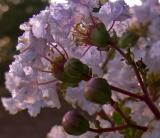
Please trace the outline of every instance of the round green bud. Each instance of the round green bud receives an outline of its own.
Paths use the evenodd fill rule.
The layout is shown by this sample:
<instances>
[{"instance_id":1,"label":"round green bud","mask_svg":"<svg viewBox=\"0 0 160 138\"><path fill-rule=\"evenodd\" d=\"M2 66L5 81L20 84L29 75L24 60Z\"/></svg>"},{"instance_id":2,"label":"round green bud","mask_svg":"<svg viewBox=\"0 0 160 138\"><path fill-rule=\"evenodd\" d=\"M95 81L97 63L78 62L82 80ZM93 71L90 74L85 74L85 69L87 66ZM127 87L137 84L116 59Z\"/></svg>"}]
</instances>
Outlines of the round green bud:
<instances>
[{"instance_id":1,"label":"round green bud","mask_svg":"<svg viewBox=\"0 0 160 138\"><path fill-rule=\"evenodd\" d=\"M123 37L119 38L118 42L118 46L122 48L132 47L133 46L137 43L138 37L137 35L131 32L126 32L121 36Z\"/></svg>"},{"instance_id":2,"label":"round green bud","mask_svg":"<svg viewBox=\"0 0 160 138\"><path fill-rule=\"evenodd\" d=\"M87 119L83 116L81 112L76 110L72 110L72 111L67 112L64 116L62 120L62 125L64 129L68 134L75 135L80 135L88 131L89 127L89 123Z\"/></svg>"},{"instance_id":3,"label":"round green bud","mask_svg":"<svg viewBox=\"0 0 160 138\"><path fill-rule=\"evenodd\" d=\"M111 97L111 89L109 85L105 79L101 78L93 78L89 80L86 85L84 89L84 95L86 98L88 100L94 103L99 104L106 104L108 100L109 101Z\"/></svg>"},{"instance_id":4,"label":"round green bud","mask_svg":"<svg viewBox=\"0 0 160 138\"><path fill-rule=\"evenodd\" d=\"M63 72L65 71L61 72L61 74L59 78L59 80L60 80L65 84L68 86L77 86L78 84L78 83L82 80L78 78L74 78L70 76L65 72Z\"/></svg>"},{"instance_id":5,"label":"round green bud","mask_svg":"<svg viewBox=\"0 0 160 138\"><path fill-rule=\"evenodd\" d=\"M64 65L64 72L69 76L72 78L82 79L80 80L82 80L85 75L88 74L89 70L88 66L84 64L78 59L74 58L71 58L67 60Z\"/></svg>"},{"instance_id":6,"label":"round green bud","mask_svg":"<svg viewBox=\"0 0 160 138\"><path fill-rule=\"evenodd\" d=\"M52 68L52 72L55 77L56 78L66 84L70 86L76 86L81 80L81 79L77 77L77 78L70 76L64 71L64 66L67 61L62 56L58 56L54 58L53 61Z\"/></svg>"},{"instance_id":7,"label":"round green bud","mask_svg":"<svg viewBox=\"0 0 160 138\"><path fill-rule=\"evenodd\" d=\"M81 78L81 77L83 73L83 64L79 59L73 58L71 58L67 60L64 65L64 70L69 76L77 78Z\"/></svg>"},{"instance_id":8,"label":"round green bud","mask_svg":"<svg viewBox=\"0 0 160 138\"><path fill-rule=\"evenodd\" d=\"M99 25L98 23L92 31L91 30L90 36L91 44L99 48L102 48L106 46L110 41L110 35L108 31L106 29L105 25L103 23L99 23Z\"/></svg>"}]
</instances>

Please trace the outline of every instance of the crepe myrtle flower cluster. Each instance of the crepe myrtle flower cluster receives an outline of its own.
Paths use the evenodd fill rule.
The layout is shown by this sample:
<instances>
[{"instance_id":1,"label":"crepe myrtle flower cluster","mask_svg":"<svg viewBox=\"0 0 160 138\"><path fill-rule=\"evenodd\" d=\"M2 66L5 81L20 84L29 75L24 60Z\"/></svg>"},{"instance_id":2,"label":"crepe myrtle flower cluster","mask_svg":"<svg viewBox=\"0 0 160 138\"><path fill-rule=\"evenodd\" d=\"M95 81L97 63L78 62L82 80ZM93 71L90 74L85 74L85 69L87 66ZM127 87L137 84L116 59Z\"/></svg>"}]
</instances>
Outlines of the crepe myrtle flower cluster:
<instances>
[{"instance_id":1,"label":"crepe myrtle flower cluster","mask_svg":"<svg viewBox=\"0 0 160 138\"><path fill-rule=\"evenodd\" d=\"M2 102L6 110L13 114L17 113L18 111L27 109L30 115L34 117L40 113L41 108L47 107L60 109L64 106L60 99L63 99L71 105L72 109L64 114L61 124L53 126L53 127L46 137L51 138L108 138L159 138L160 134L159 127L160 129L160 38L159 28L160 18L160 3L156 0L145 0L138 6L129 7L123 0L118 0L113 2L108 0L67 0L63 3L57 2L51 2L49 6L38 14L33 16L28 22L20 25L20 29L25 31L18 39L17 49L20 53L14 56L14 60L10 66L9 72L6 75L6 86L12 97L2 97Z\"/></svg>"}]
</instances>

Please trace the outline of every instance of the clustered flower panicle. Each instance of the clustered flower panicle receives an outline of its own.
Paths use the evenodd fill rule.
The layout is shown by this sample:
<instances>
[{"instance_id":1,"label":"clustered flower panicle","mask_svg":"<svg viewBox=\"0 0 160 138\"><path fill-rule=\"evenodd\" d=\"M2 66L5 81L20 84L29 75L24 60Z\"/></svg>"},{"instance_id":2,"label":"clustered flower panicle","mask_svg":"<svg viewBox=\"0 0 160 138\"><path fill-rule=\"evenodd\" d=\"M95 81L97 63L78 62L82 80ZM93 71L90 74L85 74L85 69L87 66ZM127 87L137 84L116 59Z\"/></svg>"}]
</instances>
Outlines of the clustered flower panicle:
<instances>
[{"instance_id":1,"label":"clustered flower panicle","mask_svg":"<svg viewBox=\"0 0 160 138\"><path fill-rule=\"evenodd\" d=\"M65 106L62 99L69 103L72 110L67 112L63 117L61 125L55 125L47 135L48 138L121 138L159 138L160 134L159 130L160 126L160 76L160 33L159 28L160 18L160 3L156 0L142 0L142 4L138 6L129 7L124 0L118 0L114 2L107 0L67 0L63 3L57 2L51 2L49 6L38 14L33 16L28 22L20 25L20 29L25 31L18 39L17 49L20 53L14 56L14 60L10 66L9 72L6 73L6 86L12 96L8 98L3 97L2 102L5 108L12 114L16 114L18 111L27 109L31 116L36 117L40 112L41 108L47 107L60 109Z\"/></svg>"}]
</instances>

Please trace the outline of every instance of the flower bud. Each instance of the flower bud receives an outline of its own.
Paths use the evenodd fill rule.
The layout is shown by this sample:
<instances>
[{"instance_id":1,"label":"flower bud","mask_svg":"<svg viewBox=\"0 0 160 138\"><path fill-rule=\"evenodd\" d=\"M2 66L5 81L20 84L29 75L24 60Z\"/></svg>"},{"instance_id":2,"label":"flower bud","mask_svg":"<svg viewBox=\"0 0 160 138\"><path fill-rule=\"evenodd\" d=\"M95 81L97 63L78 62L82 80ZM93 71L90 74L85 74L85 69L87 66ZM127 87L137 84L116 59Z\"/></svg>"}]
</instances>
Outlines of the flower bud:
<instances>
[{"instance_id":1,"label":"flower bud","mask_svg":"<svg viewBox=\"0 0 160 138\"><path fill-rule=\"evenodd\" d=\"M111 90L109 86L109 85L105 79L101 78L93 78L89 80L86 85L84 91L84 95L86 98L87 99L92 102L94 103L101 104L106 104L108 100L109 101L111 97Z\"/></svg>"},{"instance_id":2,"label":"flower bud","mask_svg":"<svg viewBox=\"0 0 160 138\"><path fill-rule=\"evenodd\" d=\"M73 78L71 77L63 71L61 74L59 81L60 79L62 82L68 86L77 86L78 84L81 80L82 79L77 78Z\"/></svg>"},{"instance_id":3,"label":"flower bud","mask_svg":"<svg viewBox=\"0 0 160 138\"><path fill-rule=\"evenodd\" d=\"M122 48L131 47L135 45L138 39L138 36L137 35L132 33L133 32L125 32L119 40L118 42L118 46Z\"/></svg>"},{"instance_id":4,"label":"flower bud","mask_svg":"<svg viewBox=\"0 0 160 138\"><path fill-rule=\"evenodd\" d=\"M67 74L64 70L64 66L67 61L62 56L58 56L53 59L52 70L53 75L59 80L66 84L70 86L74 86L78 84L81 80L81 79L77 77L78 78L74 77L68 75L70 74Z\"/></svg>"},{"instance_id":5,"label":"flower bud","mask_svg":"<svg viewBox=\"0 0 160 138\"><path fill-rule=\"evenodd\" d=\"M89 127L89 123L87 119L82 115L82 113L76 110L74 110L67 112L64 116L62 121L62 125L64 129L68 134L75 135L80 135L88 131Z\"/></svg>"},{"instance_id":6,"label":"flower bud","mask_svg":"<svg viewBox=\"0 0 160 138\"><path fill-rule=\"evenodd\" d=\"M89 73L89 69L87 65L83 64L79 59L73 58L71 58L67 60L64 65L64 70L66 74L72 78L83 79L83 77Z\"/></svg>"},{"instance_id":7,"label":"flower bud","mask_svg":"<svg viewBox=\"0 0 160 138\"><path fill-rule=\"evenodd\" d=\"M90 34L90 38L91 44L99 48L105 47L109 42L110 40L110 36L107 30L106 29L105 25L102 23L98 23L100 24L97 24L93 30L92 30Z\"/></svg>"}]
</instances>

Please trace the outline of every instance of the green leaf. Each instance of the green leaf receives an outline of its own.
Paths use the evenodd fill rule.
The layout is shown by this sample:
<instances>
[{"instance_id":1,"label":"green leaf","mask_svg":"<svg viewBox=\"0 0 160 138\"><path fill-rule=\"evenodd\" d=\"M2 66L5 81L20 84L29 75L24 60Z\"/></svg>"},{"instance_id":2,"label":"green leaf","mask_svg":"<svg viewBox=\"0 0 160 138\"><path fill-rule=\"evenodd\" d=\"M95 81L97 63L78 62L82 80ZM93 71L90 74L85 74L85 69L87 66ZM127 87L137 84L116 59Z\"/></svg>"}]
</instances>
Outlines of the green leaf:
<instances>
[{"instance_id":1,"label":"green leaf","mask_svg":"<svg viewBox=\"0 0 160 138\"><path fill-rule=\"evenodd\" d=\"M127 128L125 129L124 138L140 138L143 132L140 130L133 128Z\"/></svg>"},{"instance_id":2,"label":"green leaf","mask_svg":"<svg viewBox=\"0 0 160 138\"><path fill-rule=\"evenodd\" d=\"M114 121L117 125L122 124L123 120L123 119L119 113L117 112L113 112L113 113L112 117Z\"/></svg>"},{"instance_id":3,"label":"green leaf","mask_svg":"<svg viewBox=\"0 0 160 138\"><path fill-rule=\"evenodd\" d=\"M131 109L128 107L123 107L122 109L125 114L128 115L131 113Z\"/></svg>"}]
</instances>

